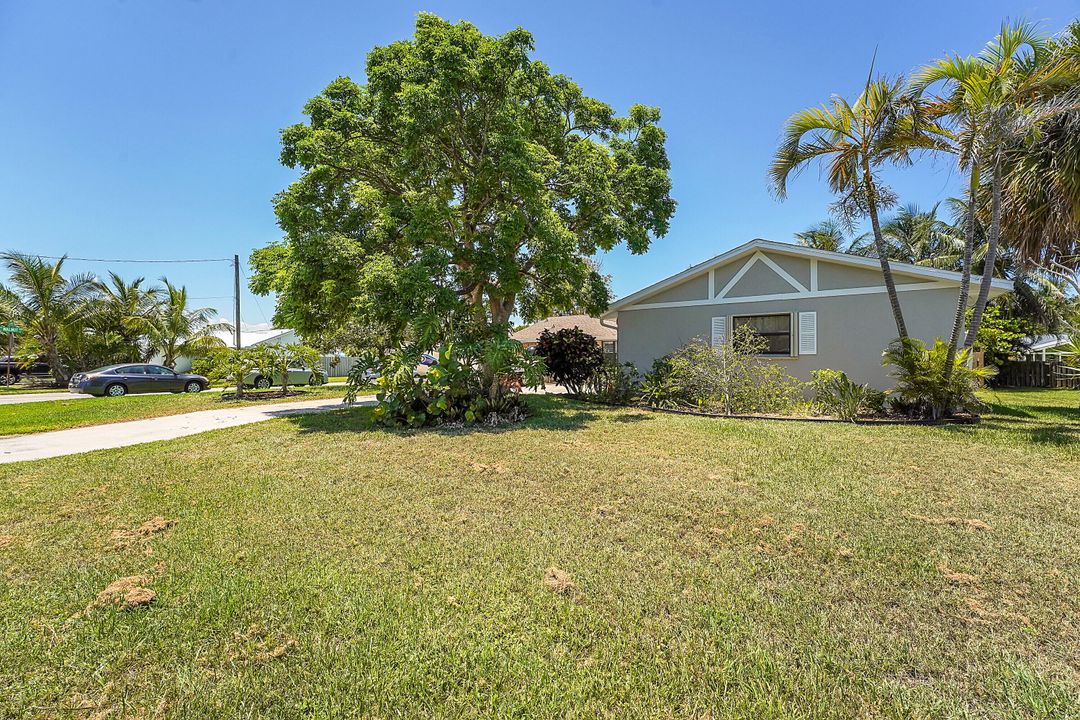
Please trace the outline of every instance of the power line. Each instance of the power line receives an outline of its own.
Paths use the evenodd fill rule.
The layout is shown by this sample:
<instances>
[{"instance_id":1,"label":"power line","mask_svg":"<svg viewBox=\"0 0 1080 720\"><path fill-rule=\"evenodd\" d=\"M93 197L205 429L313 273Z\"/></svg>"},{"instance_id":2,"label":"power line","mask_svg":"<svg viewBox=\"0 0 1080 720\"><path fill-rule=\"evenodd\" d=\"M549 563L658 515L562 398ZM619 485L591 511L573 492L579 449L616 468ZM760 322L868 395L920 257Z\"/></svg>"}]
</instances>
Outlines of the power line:
<instances>
[{"instance_id":1,"label":"power line","mask_svg":"<svg viewBox=\"0 0 1080 720\"><path fill-rule=\"evenodd\" d=\"M178 263L197 263L232 262L232 258L177 259L154 260L138 259L111 259L91 258L67 256L52 256L32 254L29 256L41 259L60 260L69 260L87 262L122 263L139 263L152 264L169 263L173 264Z\"/></svg>"}]
</instances>

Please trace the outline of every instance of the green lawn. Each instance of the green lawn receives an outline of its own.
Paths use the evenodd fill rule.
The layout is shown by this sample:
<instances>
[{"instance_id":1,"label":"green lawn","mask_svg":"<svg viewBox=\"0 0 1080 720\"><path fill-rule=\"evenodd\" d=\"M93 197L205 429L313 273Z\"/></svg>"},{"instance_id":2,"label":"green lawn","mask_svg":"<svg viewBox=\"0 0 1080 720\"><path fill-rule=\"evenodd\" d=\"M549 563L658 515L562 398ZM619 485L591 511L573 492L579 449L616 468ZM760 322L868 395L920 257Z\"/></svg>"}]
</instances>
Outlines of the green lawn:
<instances>
[{"instance_id":1,"label":"green lawn","mask_svg":"<svg viewBox=\"0 0 1080 720\"><path fill-rule=\"evenodd\" d=\"M252 404L253 400L237 401L222 400L221 393L213 390L198 394L132 395L119 398L96 397L77 399L64 399L0 406L0 436L31 433L133 420L241 405ZM304 394L282 398L263 398L260 402L275 403L345 396L344 385L299 387ZM252 398L279 392L276 388L269 391L249 391Z\"/></svg>"},{"instance_id":2,"label":"green lawn","mask_svg":"<svg viewBox=\"0 0 1080 720\"><path fill-rule=\"evenodd\" d=\"M0 468L0 717L405 717L1077 718L1080 703L1080 392L991 393L994 411L981 426L889 427L707 419L591 406L549 397L532 398L537 414L521 427L498 430L395 432L370 429L364 409L275 420L166 442ZM127 611L94 603L100 590L127 575L158 594L150 606ZM143 539L113 536L159 516L176 524Z\"/></svg>"}]
</instances>

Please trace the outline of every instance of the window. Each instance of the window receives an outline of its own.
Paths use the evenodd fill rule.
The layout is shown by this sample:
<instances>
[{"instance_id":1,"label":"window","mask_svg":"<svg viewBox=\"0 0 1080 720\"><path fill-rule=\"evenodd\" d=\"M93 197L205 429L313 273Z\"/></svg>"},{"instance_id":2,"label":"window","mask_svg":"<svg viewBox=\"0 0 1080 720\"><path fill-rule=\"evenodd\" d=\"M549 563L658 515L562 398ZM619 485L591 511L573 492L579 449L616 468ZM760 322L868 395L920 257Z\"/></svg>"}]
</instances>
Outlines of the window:
<instances>
[{"instance_id":1,"label":"window","mask_svg":"<svg viewBox=\"0 0 1080 720\"><path fill-rule=\"evenodd\" d=\"M787 313L780 314L733 316L733 329L748 326L764 339L769 344L763 354L775 356L791 356L791 315Z\"/></svg>"},{"instance_id":2,"label":"window","mask_svg":"<svg viewBox=\"0 0 1080 720\"><path fill-rule=\"evenodd\" d=\"M146 366L138 365L124 367L117 370L117 374L126 375L146 375Z\"/></svg>"},{"instance_id":3,"label":"window","mask_svg":"<svg viewBox=\"0 0 1080 720\"><path fill-rule=\"evenodd\" d=\"M615 341L602 341L602 352L607 358L613 361L617 359L617 346Z\"/></svg>"},{"instance_id":4,"label":"window","mask_svg":"<svg viewBox=\"0 0 1080 720\"><path fill-rule=\"evenodd\" d=\"M148 374L152 375L163 376L173 376L176 374L171 370L165 367L149 365L151 366L146 366Z\"/></svg>"}]
</instances>

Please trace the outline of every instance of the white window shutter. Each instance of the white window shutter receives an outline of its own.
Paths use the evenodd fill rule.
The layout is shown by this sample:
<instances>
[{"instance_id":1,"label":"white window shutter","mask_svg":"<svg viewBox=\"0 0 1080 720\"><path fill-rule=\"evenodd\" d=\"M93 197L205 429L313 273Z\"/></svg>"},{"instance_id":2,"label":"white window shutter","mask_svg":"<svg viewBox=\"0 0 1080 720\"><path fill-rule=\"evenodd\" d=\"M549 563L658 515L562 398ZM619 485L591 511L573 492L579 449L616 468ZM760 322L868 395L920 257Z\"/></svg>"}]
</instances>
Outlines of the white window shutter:
<instances>
[{"instance_id":1,"label":"white window shutter","mask_svg":"<svg viewBox=\"0 0 1080 720\"><path fill-rule=\"evenodd\" d=\"M798 349L799 355L817 355L817 312L800 312L798 319L798 327L799 331L798 344Z\"/></svg>"},{"instance_id":2,"label":"white window shutter","mask_svg":"<svg viewBox=\"0 0 1080 720\"><path fill-rule=\"evenodd\" d=\"M711 329L712 347L717 348L726 342L726 330L727 320L726 316L712 317L711 324Z\"/></svg>"}]
</instances>

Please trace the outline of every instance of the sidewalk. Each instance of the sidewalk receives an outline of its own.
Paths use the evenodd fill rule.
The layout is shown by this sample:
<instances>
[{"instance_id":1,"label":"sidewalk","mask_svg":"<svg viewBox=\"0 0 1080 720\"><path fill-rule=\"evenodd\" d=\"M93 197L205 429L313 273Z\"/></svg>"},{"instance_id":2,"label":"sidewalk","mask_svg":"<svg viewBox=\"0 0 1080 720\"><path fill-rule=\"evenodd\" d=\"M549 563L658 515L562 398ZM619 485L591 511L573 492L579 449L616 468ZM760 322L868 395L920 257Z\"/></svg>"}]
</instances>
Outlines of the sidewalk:
<instances>
[{"instance_id":1,"label":"sidewalk","mask_svg":"<svg viewBox=\"0 0 1080 720\"><path fill-rule=\"evenodd\" d=\"M341 397L315 400L201 411L184 414L26 435L0 438L0 464L56 457L172 439L219 429L255 423L275 418L298 414L322 412L349 407L343 404ZM358 401L350 407L360 407L374 404L374 398L369 397Z\"/></svg>"}]
</instances>

